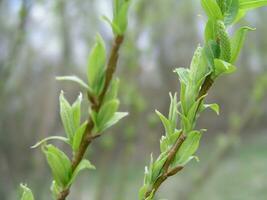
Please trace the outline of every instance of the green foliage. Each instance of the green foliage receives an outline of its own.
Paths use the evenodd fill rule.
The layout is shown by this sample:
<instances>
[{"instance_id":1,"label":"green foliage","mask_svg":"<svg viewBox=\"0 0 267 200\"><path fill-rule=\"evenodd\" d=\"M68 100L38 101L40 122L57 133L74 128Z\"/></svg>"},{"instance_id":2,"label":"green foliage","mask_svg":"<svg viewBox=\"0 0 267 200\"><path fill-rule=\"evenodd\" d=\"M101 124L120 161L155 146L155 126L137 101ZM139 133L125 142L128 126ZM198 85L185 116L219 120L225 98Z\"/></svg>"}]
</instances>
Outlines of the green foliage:
<instances>
[{"instance_id":1,"label":"green foliage","mask_svg":"<svg viewBox=\"0 0 267 200\"><path fill-rule=\"evenodd\" d=\"M83 159L78 165L77 167L72 174L69 181L68 182L67 186L70 186L72 184L79 173L80 172L85 169L93 169L94 171L95 167L95 166L90 163L91 162L85 159Z\"/></svg>"},{"instance_id":2,"label":"green foliage","mask_svg":"<svg viewBox=\"0 0 267 200\"><path fill-rule=\"evenodd\" d=\"M63 188L67 185L70 179L71 173L71 163L69 159L65 154L65 153L60 150L56 147L50 144L43 147L43 151L46 156L47 161L51 170L53 177L57 185Z\"/></svg>"},{"instance_id":3,"label":"green foliage","mask_svg":"<svg viewBox=\"0 0 267 200\"><path fill-rule=\"evenodd\" d=\"M201 137L201 133L198 131L193 131L189 133L188 134L187 138L185 141L181 146L181 147L177 153L175 159L175 160L173 163L174 166L180 165L182 166L186 164L189 159L191 160L191 156L195 153L198 148Z\"/></svg>"},{"instance_id":4,"label":"green foliage","mask_svg":"<svg viewBox=\"0 0 267 200\"><path fill-rule=\"evenodd\" d=\"M262 7L267 5L267 0L239 0L240 2L240 9L243 10L248 10L257 8Z\"/></svg>"},{"instance_id":5,"label":"green foliage","mask_svg":"<svg viewBox=\"0 0 267 200\"><path fill-rule=\"evenodd\" d=\"M114 1L113 6L113 20L111 21L108 17L104 16L103 15L103 20L107 21L110 25L115 35L123 35L125 32L127 28L128 24L128 12L131 0L112 0Z\"/></svg>"},{"instance_id":6,"label":"green foliage","mask_svg":"<svg viewBox=\"0 0 267 200\"><path fill-rule=\"evenodd\" d=\"M117 99L119 84L119 80L117 79L112 82L111 86L104 99L103 104L98 112L94 111L91 112L91 116L94 123L95 124L94 131L95 134L99 134L108 128L115 124L121 119L128 115L128 113L124 112L117 112L119 105L119 100Z\"/></svg>"},{"instance_id":7,"label":"green foliage","mask_svg":"<svg viewBox=\"0 0 267 200\"><path fill-rule=\"evenodd\" d=\"M90 53L87 66L87 83L76 76L62 76L55 78L60 81L69 81L79 85L86 93L90 104L88 110L88 118L81 124L81 113L82 93L78 96L74 103L70 104L62 91L59 97L60 109L60 116L65 131L66 137L58 136L54 136L48 137L35 144L32 149L42 145L42 149L52 173L53 179L51 186L52 198L57 199L66 192L68 193L71 186L80 172L85 169L96 169L88 160L83 157L87 147L94 138L101 135L104 130L115 124L121 119L125 117L128 113L124 112L118 112L119 102L118 97L119 80L113 77L113 73L117 63L118 55L118 51L122 41L123 35L126 30L128 22L127 18L130 0L114 0L113 21L111 22L106 18L112 26L115 36L115 47L113 47L109 60L106 59L106 50L104 41L101 35L97 35L95 44ZM72 161L62 150L51 144L46 144L52 140L59 140L64 142L72 149ZM24 190L22 200L33 200L33 197L28 187L21 185ZM122 40L118 43L118 38Z\"/></svg>"},{"instance_id":8,"label":"green foliage","mask_svg":"<svg viewBox=\"0 0 267 200\"><path fill-rule=\"evenodd\" d=\"M60 76L55 78L57 79L55 80L62 81L70 81L76 83L81 86L81 87L85 89L89 92L92 93L92 89L82 80L76 76Z\"/></svg>"},{"instance_id":9,"label":"green foliage","mask_svg":"<svg viewBox=\"0 0 267 200\"><path fill-rule=\"evenodd\" d=\"M194 155L198 148L203 130L195 130L197 119L202 111L209 108L219 114L219 106L216 104L205 104L205 98L210 87L217 78L224 74L232 74L237 69L234 65L243 46L245 37L247 31L252 29L248 27L242 27L232 36L228 34L227 28L242 18L247 10L262 6L267 5L267 1L235 0L201 0L201 4L208 18L205 30L205 42L203 46L198 46L194 54L189 68L178 68L174 70L178 75L181 87L180 92L180 101L178 102L176 96L171 97L170 109L168 118L158 111L155 112L159 117L164 127L165 132L160 141L160 147L161 153L155 161L151 155L150 166L145 168L144 184L139 191L139 200L153 199L158 186L154 187L154 184L161 179L164 181L168 175L168 170L175 169L180 169L185 166L188 162L197 157ZM176 128L178 115L180 119L180 128Z\"/></svg>"},{"instance_id":10,"label":"green foliage","mask_svg":"<svg viewBox=\"0 0 267 200\"><path fill-rule=\"evenodd\" d=\"M87 70L87 74L89 86L92 88L93 92L95 95L99 95L101 92L103 88L105 79L105 70L106 54L105 45L103 40L101 36L99 35L97 35L96 39L96 43L91 52L89 56Z\"/></svg>"},{"instance_id":11,"label":"green foliage","mask_svg":"<svg viewBox=\"0 0 267 200\"><path fill-rule=\"evenodd\" d=\"M239 0L224 0L224 2L225 2L227 6L226 8L226 12L224 14L224 22L226 26L231 25L235 20L238 14L239 8Z\"/></svg>"},{"instance_id":12,"label":"green foliage","mask_svg":"<svg viewBox=\"0 0 267 200\"><path fill-rule=\"evenodd\" d=\"M242 48L244 44L245 38L247 31L256 30L247 26L243 26L245 27L242 27L236 32L231 40L232 55L231 59L231 63L235 62L237 59Z\"/></svg>"},{"instance_id":13,"label":"green foliage","mask_svg":"<svg viewBox=\"0 0 267 200\"><path fill-rule=\"evenodd\" d=\"M214 59L214 65L215 69L214 70L213 77L214 79L218 77L223 74L229 74L233 73L236 69L236 67L230 63L223 61L225 60L218 59Z\"/></svg>"},{"instance_id":14,"label":"green foliage","mask_svg":"<svg viewBox=\"0 0 267 200\"><path fill-rule=\"evenodd\" d=\"M31 146L31 148L36 148L43 144L44 144L49 141L52 140L59 140L64 142L68 144L69 144L69 139L64 137L58 136L50 136L52 137L48 137L43 139L35 144L36 145Z\"/></svg>"},{"instance_id":15,"label":"green foliage","mask_svg":"<svg viewBox=\"0 0 267 200\"><path fill-rule=\"evenodd\" d=\"M20 184L20 187L22 191L21 193L21 197L20 200L34 200L34 197L31 190L26 186L28 185Z\"/></svg>"},{"instance_id":16,"label":"green foliage","mask_svg":"<svg viewBox=\"0 0 267 200\"><path fill-rule=\"evenodd\" d=\"M201 0L201 4L202 6L209 18L216 20L218 19L222 19L223 17L222 11L221 10L219 6L215 0Z\"/></svg>"},{"instance_id":17,"label":"green foliage","mask_svg":"<svg viewBox=\"0 0 267 200\"><path fill-rule=\"evenodd\" d=\"M80 127L81 109L82 95L80 94L74 103L71 106L69 103L65 98L63 92L63 90L60 95L59 102L60 100L60 114L61 118L65 131L71 145L73 142L73 138L78 128Z\"/></svg>"},{"instance_id":18,"label":"green foliage","mask_svg":"<svg viewBox=\"0 0 267 200\"><path fill-rule=\"evenodd\" d=\"M73 151L76 152L77 152L81 143L83 135L85 132L86 128L88 124L87 120L86 122L85 122L78 128L77 129L73 138L72 147Z\"/></svg>"}]
</instances>

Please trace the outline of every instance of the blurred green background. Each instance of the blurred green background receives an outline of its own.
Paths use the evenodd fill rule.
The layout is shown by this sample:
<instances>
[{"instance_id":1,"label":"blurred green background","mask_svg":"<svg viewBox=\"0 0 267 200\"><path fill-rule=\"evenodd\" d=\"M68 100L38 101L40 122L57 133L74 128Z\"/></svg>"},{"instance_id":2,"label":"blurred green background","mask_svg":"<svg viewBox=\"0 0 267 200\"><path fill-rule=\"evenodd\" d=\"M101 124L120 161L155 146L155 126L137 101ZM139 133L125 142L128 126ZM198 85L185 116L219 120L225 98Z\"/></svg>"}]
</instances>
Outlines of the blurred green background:
<instances>
[{"instance_id":1,"label":"blurred green background","mask_svg":"<svg viewBox=\"0 0 267 200\"><path fill-rule=\"evenodd\" d=\"M108 16L112 15L112 1L102 0L0 0L0 200L17 200L19 182L26 182L33 190L37 200L52 199L49 190L51 178L48 166L40 149L33 150L29 147L39 140L50 135L64 135L60 120L58 98L61 88L65 91L66 97L72 102L79 93L79 88L74 85L55 81L55 76L75 74L85 78L87 57L92 46L97 32L101 33L110 49L112 38L111 29L99 18L104 14ZM91 146L87 156L97 167L97 171L85 171L74 185L69 199L90 200L136 200L143 180L144 166L148 164L151 152L157 157L159 150L159 140L163 132L163 128L154 113L155 108L167 114L169 102L168 91L175 92L179 89L178 77L172 72L175 67L185 67L189 65L194 50L203 40L203 26L206 20L198 0L133 0L129 20L129 27L121 53L118 74L121 80L120 97L122 106L121 110L130 112L129 116L107 132ZM267 200L267 102L267 7L250 12L241 23L258 29L248 35L247 40L238 63L237 73L219 79L209 93L207 101L211 103L219 103L221 110L220 117L209 111L203 114L199 121L198 127L209 129L204 135L198 156L201 162L192 162L178 175L168 180L157 194L157 198L167 198L171 200L210 200ZM86 114L88 105L84 102L82 111ZM57 143L68 152L68 148Z\"/></svg>"}]
</instances>

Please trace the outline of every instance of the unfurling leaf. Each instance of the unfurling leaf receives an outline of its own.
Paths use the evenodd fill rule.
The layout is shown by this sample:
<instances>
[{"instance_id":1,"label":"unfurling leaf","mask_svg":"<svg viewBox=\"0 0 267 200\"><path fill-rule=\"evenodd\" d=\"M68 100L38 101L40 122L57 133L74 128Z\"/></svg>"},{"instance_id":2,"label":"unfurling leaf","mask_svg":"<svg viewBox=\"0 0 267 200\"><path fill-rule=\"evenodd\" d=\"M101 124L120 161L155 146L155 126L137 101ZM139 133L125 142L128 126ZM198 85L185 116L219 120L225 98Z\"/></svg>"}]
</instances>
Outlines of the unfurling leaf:
<instances>
[{"instance_id":1,"label":"unfurling leaf","mask_svg":"<svg viewBox=\"0 0 267 200\"><path fill-rule=\"evenodd\" d=\"M102 16L102 19L108 23L111 27L113 31L114 34L121 34L121 31L117 24L116 24L110 20L107 16Z\"/></svg>"},{"instance_id":2,"label":"unfurling leaf","mask_svg":"<svg viewBox=\"0 0 267 200\"><path fill-rule=\"evenodd\" d=\"M99 35L97 35L96 39L96 43L91 52L89 56L87 71L88 82L90 87L92 88L94 94L99 95L103 88L104 84L105 67L106 57L106 51L104 42L101 36Z\"/></svg>"},{"instance_id":3,"label":"unfurling leaf","mask_svg":"<svg viewBox=\"0 0 267 200\"><path fill-rule=\"evenodd\" d=\"M96 122L97 132L99 132L103 129L105 125L113 116L117 110L119 105L119 101L117 100L112 100L103 104L103 105L97 114L96 118Z\"/></svg>"},{"instance_id":4,"label":"unfurling leaf","mask_svg":"<svg viewBox=\"0 0 267 200\"><path fill-rule=\"evenodd\" d=\"M199 162L199 158L196 156L190 156L186 161L180 164L182 166L184 166L194 159L198 162Z\"/></svg>"},{"instance_id":5,"label":"unfurling leaf","mask_svg":"<svg viewBox=\"0 0 267 200\"><path fill-rule=\"evenodd\" d=\"M72 108L68 101L65 99L63 91L62 90L59 98L60 102L60 114L61 118L65 131L65 132L70 140L71 142L72 140L72 138L75 132L75 128L72 115Z\"/></svg>"},{"instance_id":6,"label":"unfurling leaf","mask_svg":"<svg viewBox=\"0 0 267 200\"><path fill-rule=\"evenodd\" d=\"M104 102L103 100L104 103L109 101L112 100L117 99L119 87L119 79L115 79L114 81L113 79L111 85L106 94L104 98Z\"/></svg>"},{"instance_id":7,"label":"unfurling leaf","mask_svg":"<svg viewBox=\"0 0 267 200\"><path fill-rule=\"evenodd\" d=\"M156 113L159 117L165 129L166 135L170 136L172 133L171 124L169 120L162 114L158 111L157 110L155 111Z\"/></svg>"},{"instance_id":8,"label":"unfurling leaf","mask_svg":"<svg viewBox=\"0 0 267 200\"><path fill-rule=\"evenodd\" d=\"M76 131L73 138L72 148L75 152L76 151L79 149L80 144L82 140L83 135L85 132L88 122L87 121L83 123Z\"/></svg>"},{"instance_id":9,"label":"unfurling leaf","mask_svg":"<svg viewBox=\"0 0 267 200\"><path fill-rule=\"evenodd\" d=\"M217 115L219 115L220 109L219 105L215 103L213 104L203 104L203 106L202 110L204 110L208 108L212 109Z\"/></svg>"},{"instance_id":10,"label":"unfurling leaf","mask_svg":"<svg viewBox=\"0 0 267 200\"><path fill-rule=\"evenodd\" d=\"M68 144L69 144L69 139L64 137L58 136L53 136L45 138L44 139L36 143L35 145L31 146L31 148L36 148L50 140L59 140L64 142Z\"/></svg>"},{"instance_id":11,"label":"unfurling leaf","mask_svg":"<svg viewBox=\"0 0 267 200\"><path fill-rule=\"evenodd\" d=\"M239 0L240 8L240 9L247 10L253 9L265 6L267 6L267 0Z\"/></svg>"},{"instance_id":12,"label":"unfurling leaf","mask_svg":"<svg viewBox=\"0 0 267 200\"><path fill-rule=\"evenodd\" d=\"M47 159L47 161L49 165L52 172L53 177L56 182L58 186L62 187L66 186L70 179L71 171L71 163L69 159L65 154L65 153L60 150L56 147L50 144L43 147L43 151Z\"/></svg>"},{"instance_id":13,"label":"unfurling leaf","mask_svg":"<svg viewBox=\"0 0 267 200\"><path fill-rule=\"evenodd\" d=\"M164 151L168 150L168 138L166 136L162 136L160 140L160 147L161 153L166 152Z\"/></svg>"},{"instance_id":14,"label":"unfurling leaf","mask_svg":"<svg viewBox=\"0 0 267 200\"><path fill-rule=\"evenodd\" d=\"M127 28L128 24L128 12L130 4L130 1L125 1L123 5L121 7L118 13L117 20L118 26L120 30L120 34L123 34Z\"/></svg>"},{"instance_id":15,"label":"unfurling leaf","mask_svg":"<svg viewBox=\"0 0 267 200\"><path fill-rule=\"evenodd\" d=\"M208 20L207 24L206 22L205 33L205 41L207 44L210 40L214 40L216 36L216 24L214 20Z\"/></svg>"},{"instance_id":16,"label":"unfurling leaf","mask_svg":"<svg viewBox=\"0 0 267 200\"><path fill-rule=\"evenodd\" d=\"M72 106L72 113L73 123L75 131L77 130L80 125L81 113L81 107L82 97L82 93L80 93L80 94L76 100L72 105L71 108Z\"/></svg>"},{"instance_id":17,"label":"unfurling leaf","mask_svg":"<svg viewBox=\"0 0 267 200\"><path fill-rule=\"evenodd\" d=\"M201 4L206 13L209 18L215 20L224 18L223 17L223 15L219 6L216 1L217 0L201 0Z\"/></svg>"},{"instance_id":18,"label":"unfurling leaf","mask_svg":"<svg viewBox=\"0 0 267 200\"><path fill-rule=\"evenodd\" d=\"M254 29L246 26L244 27L242 27L236 32L231 40L231 48L232 50L231 63L234 63L237 59L244 44L245 38L247 31L251 31L256 29Z\"/></svg>"},{"instance_id":19,"label":"unfurling leaf","mask_svg":"<svg viewBox=\"0 0 267 200\"><path fill-rule=\"evenodd\" d=\"M226 1L224 0L216 0L216 1L222 12L222 14L224 14L226 10L227 4L226 6Z\"/></svg>"},{"instance_id":20,"label":"unfurling leaf","mask_svg":"<svg viewBox=\"0 0 267 200\"><path fill-rule=\"evenodd\" d=\"M95 169L95 166L90 163L91 162L85 159L83 159L76 168L73 173L67 185L68 186L69 186L73 183L80 171L84 170L85 169Z\"/></svg>"},{"instance_id":21,"label":"unfurling leaf","mask_svg":"<svg viewBox=\"0 0 267 200\"><path fill-rule=\"evenodd\" d=\"M118 122L123 118L127 116L129 114L126 112L115 112L115 113L108 122L104 124L100 131L101 131L101 132L114 125Z\"/></svg>"},{"instance_id":22,"label":"unfurling leaf","mask_svg":"<svg viewBox=\"0 0 267 200\"><path fill-rule=\"evenodd\" d=\"M56 77L56 80L61 81L71 81L78 84L83 88L87 90L88 92L92 93L92 89L82 80L78 77L76 76L60 76Z\"/></svg>"},{"instance_id":23,"label":"unfurling leaf","mask_svg":"<svg viewBox=\"0 0 267 200\"><path fill-rule=\"evenodd\" d=\"M81 108L82 94L79 95L75 102L71 105L69 103L65 98L63 92L63 90L60 95L60 114L61 118L65 131L65 132L68 137L70 144L72 144L74 134L80 125L81 112Z\"/></svg>"},{"instance_id":24,"label":"unfurling leaf","mask_svg":"<svg viewBox=\"0 0 267 200\"><path fill-rule=\"evenodd\" d=\"M230 63L224 61L220 59L216 59L214 60L215 66L215 70L213 74L213 79L214 79L223 74L229 74L233 73L236 69L236 67Z\"/></svg>"},{"instance_id":25,"label":"unfurling leaf","mask_svg":"<svg viewBox=\"0 0 267 200\"><path fill-rule=\"evenodd\" d=\"M168 118L170 123L171 131L172 135L174 133L177 125L177 120L178 116L177 113L178 109L177 94L175 93L173 97L171 93L169 93L170 99L171 103L170 101L169 113Z\"/></svg>"},{"instance_id":26,"label":"unfurling leaf","mask_svg":"<svg viewBox=\"0 0 267 200\"><path fill-rule=\"evenodd\" d=\"M186 85L188 84L189 80L189 70L185 68L177 68L173 71L176 72L178 74L180 82L185 84Z\"/></svg>"},{"instance_id":27,"label":"unfurling leaf","mask_svg":"<svg viewBox=\"0 0 267 200\"><path fill-rule=\"evenodd\" d=\"M200 139L201 139L201 133L198 131L193 131L189 133L185 141L182 145L177 154L176 153L175 161L175 165L179 165L185 163L189 158L191 156L195 153L198 148Z\"/></svg>"},{"instance_id":28,"label":"unfurling leaf","mask_svg":"<svg viewBox=\"0 0 267 200\"><path fill-rule=\"evenodd\" d=\"M112 24L114 34L116 35L120 35L124 34L125 31L127 27L128 23L128 12L130 4L130 0L114 0L113 11L113 19L111 24Z\"/></svg>"},{"instance_id":29,"label":"unfurling leaf","mask_svg":"<svg viewBox=\"0 0 267 200\"><path fill-rule=\"evenodd\" d=\"M52 193L53 199L56 200L57 200L58 196L63 188L62 188L59 186L57 184L55 180L53 180L51 185L50 189Z\"/></svg>"},{"instance_id":30,"label":"unfurling leaf","mask_svg":"<svg viewBox=\"0 0 267 200\"><path fill-rule=\"evenodd\" d=\"M22 192L20 200L34 200L34 197L31 190L26 186L28 185L20 184L20 188L22 189Z\"/></svg>"},{"instance_id":31,"label":"unfurling leaf","mask_svg":"<svg viewBox=\"0 0 267 200\"><path fill-rule=\"evenodd\" d=\"M235 21L237 14L238 16L239 6L239 0L231 0L226 3L228 3L226 11L224 14L224 22L226 26L230 25L231 24Z\"/></svg>"}]
</instances>

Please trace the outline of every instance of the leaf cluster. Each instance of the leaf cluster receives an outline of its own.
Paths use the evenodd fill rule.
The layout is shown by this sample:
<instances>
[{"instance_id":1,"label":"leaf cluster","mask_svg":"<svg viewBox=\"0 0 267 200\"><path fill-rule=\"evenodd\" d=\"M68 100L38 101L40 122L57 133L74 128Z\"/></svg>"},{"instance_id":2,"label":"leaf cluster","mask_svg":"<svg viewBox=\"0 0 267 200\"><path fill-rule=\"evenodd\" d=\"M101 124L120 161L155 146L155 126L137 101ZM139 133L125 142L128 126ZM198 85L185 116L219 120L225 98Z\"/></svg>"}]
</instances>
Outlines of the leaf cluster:
<instances>
[{"instance_id":1,"label":"leaf cluster","mask_svg":"<svg viewBox=\"0 0 267 200\"><path fill-rule=\"evenodd\" d=\"M114 48L116 52L111 52L111 56L108 60L104 39L98 34L94 45L88 57L87 72L87 82L76 76L63 76L55 78L60 81L69 81L79 85L86 95L90 104L87 113L87 120L82 120L81 116L83 96L82 92L72 104L65 98L63 90L59 97L61 119L65 132L65 137L59 136L53 136L46 138L35 144L32 149L42 145L42 149L52 173L53 179L51 187L52 195L54 199L60 199L63 192L68 192L80 171L86 169L96 169L89 160L85 159L80 152L85 152L86 148L83 143L88 144L88 137L95 138L102 135L103 131L115 124L129 113L123 112L118 112L119 106L118 94L119 80L113 77L113 69L117 63L118 52L118 47ZM110 24L114 32L115 44L117 38L121 39L127 27L127 18L130 1L126 0L114 0L113 20ZM65 142L70 148L72 152L72 159L57 147L51 144L46 144L52 140L59 140ZM28 200L29 195L33 196L24 185L24 193L21 199ZM75 160L77 155L82 156Z\"/></svg>"},{"instance_id":2,"label":"leaf cluster","mask_svg":"<svg viewBox=\"0 0 267 200\"><path fill-rule=\"evenodd\" d=\"M178 75L180 83L180 102L177 101L177 95L170 95L171 102L168 117L166 117L158 111L155 112L159 117L164 127L165 132L160 141L160 147L161 153L155 161L151 155L151 161L149 167L145 167L144 183L139 192L139 200L152 200L158 187L158 183L163 182L168 176L170 170L182 168L193 158L197 158L194 154L198 149L201 137L204 130L195 130L197 119L202 111L209 107L219 115L219 106L216 104L207 104L204 102L208 90L217 78L225 74L233 73L237 68L233 65L237 59L244 44L245 37L247 32L254 29L247 26L241 27L231 36L226 29L234 24L244 17L247 11L262 6L267 5L267 1L243 0L201 0L201 4L208 18L205 29L205 41L202 47L200 44L195 51L189 68L178 68L174 70ZM181 137L186 138L176 150L175 146ZM176 129L178 117L180 122L180 127ZM172 151L176 151L174 157Z\"/></svg>"}]
</instances>

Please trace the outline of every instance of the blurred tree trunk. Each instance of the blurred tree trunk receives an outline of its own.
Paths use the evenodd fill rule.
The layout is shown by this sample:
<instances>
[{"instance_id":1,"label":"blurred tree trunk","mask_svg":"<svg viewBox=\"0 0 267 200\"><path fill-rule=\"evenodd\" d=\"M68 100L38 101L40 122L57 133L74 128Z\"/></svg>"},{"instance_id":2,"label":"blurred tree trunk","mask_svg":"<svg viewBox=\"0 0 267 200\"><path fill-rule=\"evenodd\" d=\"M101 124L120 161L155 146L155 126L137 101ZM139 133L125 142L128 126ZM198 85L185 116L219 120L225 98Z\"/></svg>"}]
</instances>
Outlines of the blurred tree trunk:
<instances>
[{"instance_id":1,"label":"blurred tree trunk","mask_svg":"<svg viewBox=\"0 0 267 200\"><path fill-rule=\"evenodd\" d=\"M68 1L64 0L58 0L58 6L57 4L58 9L58 13L60 20L60 31L59 29L61 41L62 47L62 59L63 63L62 64L65 69L69 69L72 65L72 49L71 38L70 31L71 33L71 28L75 28L70 25L70 21L68 17L68 6L67 8Z\"/></svg>"}]
</instances>

